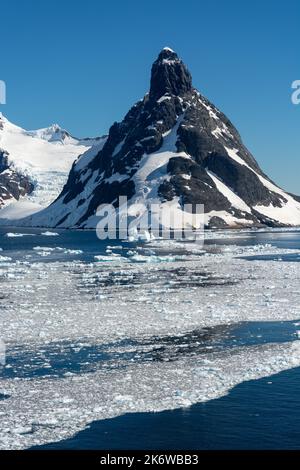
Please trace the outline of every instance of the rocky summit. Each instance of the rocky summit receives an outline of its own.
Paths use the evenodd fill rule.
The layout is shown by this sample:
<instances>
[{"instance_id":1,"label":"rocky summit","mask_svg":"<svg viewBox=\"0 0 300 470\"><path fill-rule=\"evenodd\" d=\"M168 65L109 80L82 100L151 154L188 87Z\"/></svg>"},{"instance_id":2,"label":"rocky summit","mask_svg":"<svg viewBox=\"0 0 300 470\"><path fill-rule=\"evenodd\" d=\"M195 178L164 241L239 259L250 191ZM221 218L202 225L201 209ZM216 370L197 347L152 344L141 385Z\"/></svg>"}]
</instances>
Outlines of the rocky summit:
<instances>
[{"instance_id":1,"label":"rocky summit","mask_svg":"<svg viewBox=\"0 0 300 470\"><path fill-rule=\"evenodd\" d=\"M107 203L118 205L118 197L126 195L133 211L157 200L163 205L175 206L179 210L183 210L184 204L204 204L206 226L212 228L233 227L281 226L300 225L300 203L298 198L283 191L265 175L254 158L244 145L238 132L229 119L193 87L191 74L176 53L169 48L164 48L159 54L152 67L149 93L129 110L122 122L112 124L106 141L86 152L74 163L67 182L59 197L51 206L27 219L24 223L37 226L94 228L97 223L96 210L100 204Z\"/></svg>"}]
</instances>

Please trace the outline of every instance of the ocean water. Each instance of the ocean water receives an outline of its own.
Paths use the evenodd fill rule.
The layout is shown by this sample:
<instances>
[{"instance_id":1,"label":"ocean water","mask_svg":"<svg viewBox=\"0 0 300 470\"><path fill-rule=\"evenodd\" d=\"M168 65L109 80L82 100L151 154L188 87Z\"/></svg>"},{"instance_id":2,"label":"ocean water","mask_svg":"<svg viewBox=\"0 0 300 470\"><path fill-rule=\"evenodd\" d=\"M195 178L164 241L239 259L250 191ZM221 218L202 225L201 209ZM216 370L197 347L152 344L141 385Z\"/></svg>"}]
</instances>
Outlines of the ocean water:
<instances>
[{"instance_id":1,"label":"ocean water","mask_svg":"<svg viewBox=\"0 0 300 470\"><path fill-rule=\"evenodd\" d=\"M134 450L138 449L155 450L165 449L176 450L299 450L300 446L300 368L295 368L267 378L243 383L234 388L228 395L219 399L197 404L187 408L155 413L126 414L113 419L92 422L88 427L71 438L66 440L38 447L40 449L91 449Z\"/></svg>"},{"instance_id":2,"label":"ocean water","mask_svg":"<svg viewBox=\"0 0 300 470\"><path fill-rule=\"evenodd\" d=\"M296 230L280 230L221 232L207 232L204 245L166 241L145 243L100 242L94 232L18 229L0 228L0 337L6 349L6 363L0 367L0 448L154 449L299 449L300 325L299 297L300 257L300 232Z\"/></svg>"}]
</instances>

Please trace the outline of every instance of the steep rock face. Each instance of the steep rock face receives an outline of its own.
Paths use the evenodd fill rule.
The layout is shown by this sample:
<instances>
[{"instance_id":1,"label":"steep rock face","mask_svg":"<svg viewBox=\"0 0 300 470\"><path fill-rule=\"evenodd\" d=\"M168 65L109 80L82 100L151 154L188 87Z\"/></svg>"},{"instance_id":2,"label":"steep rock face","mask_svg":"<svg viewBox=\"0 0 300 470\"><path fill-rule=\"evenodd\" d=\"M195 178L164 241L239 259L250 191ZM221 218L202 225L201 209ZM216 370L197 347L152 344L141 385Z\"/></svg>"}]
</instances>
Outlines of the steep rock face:
<instances>
[{"instance_id":1,"label":"steep rock face","mask_svg":"<svg viewBox=\"0 0 300 470\"><path fill-rule=\"evenodd\" d=\"M8 155L9 154L0 149L0 209L11 199L19 200L21 196L24 196L31 193L35 187L28 177L11 168L8 161Z\"/></svg>"},{"instance_id":2,"label":"steep rock face","mask_svg":"<svg viewBox=\"0 0 300 470\"><path fill-rule=\"evenodd\" d=\"M102 203L112 203L117 207L119 195L127 195L131 208L136 208L158 199L163 204L173 204L181 211L184 204L205 204L205 222L208 227L232 227L269 225L275 226L300 224L300 205L297 199L277 187L262 171L254 158L244 145L238 132L228 118L193 87L190 73L174 51L165 47L152 66L150 92L130 109L122 122L113 124L104 146L96 147L86 153L73 164L67 183L59 197L49 208L27 219L26 223L43 226L74 227L93 227L97 225L96 209Z\"/></svg>"},{"instance_id":3,"label":"steep rock face","mask_svg":"<svg viewBox=\"0 0 300 470\"><path fill-rule=\"evenodd\" d=\"M157 59L153 64L151 74L151 78L149 98L154 101L158 99L165 94L178 95L184 94L192 90L192 79L191 75L183 63L178 57L176 53L169 48L164 48L159 55Z\"/></svg>"}]
</instances>

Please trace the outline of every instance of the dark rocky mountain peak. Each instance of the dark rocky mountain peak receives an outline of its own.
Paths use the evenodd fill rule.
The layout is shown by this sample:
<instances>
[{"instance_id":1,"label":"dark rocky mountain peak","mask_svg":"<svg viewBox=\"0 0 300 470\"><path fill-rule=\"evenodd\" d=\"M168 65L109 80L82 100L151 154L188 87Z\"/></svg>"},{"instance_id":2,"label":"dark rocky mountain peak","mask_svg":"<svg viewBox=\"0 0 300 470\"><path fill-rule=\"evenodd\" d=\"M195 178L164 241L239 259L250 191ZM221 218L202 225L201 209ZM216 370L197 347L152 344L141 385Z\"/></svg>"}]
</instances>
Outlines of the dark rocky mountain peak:
<instances>
[{"instance_id":1,"label":"dark rocky mountain peak","mask_svg":"<svg viewBox=\"0 0 300 470\"><path fill-rule=\"evenodd\" d=\"M97 146L84 154L74 163L67 182L58 199L48 208L33 216L30 220L22 222L40 226L75 227L87 228L95 227L98 222L97 209L101 204L112 204L118 208L119 196L127 196L131 214L158 200L163 207L174 207L180 212L185 212L185 205L203 204L206 227L245 227L293 225L300 225L300 202L279 188L265 175L252 155L244 145L240 135L229 119L207 99L193 87L191 75L184 64L174 51L165 47L159 54L152 67L150 91L129 110L121 122L113 124L103 145Z\"/></svg>"},{"instance_id":2,"label":"dark rocky mountain peak","mask_svg":"<svg viewBox=\"0 0 300 470\"><path fill-rule=\"evenodd\" d=\"M177 54L171 49L166 47L162 50L153 64L151 74L150 95L150 99L156 100L167 93L179 96L191 90L192 88L192 78L190 73L183 62L179 58Z\"/></svg>"}]
</instances>

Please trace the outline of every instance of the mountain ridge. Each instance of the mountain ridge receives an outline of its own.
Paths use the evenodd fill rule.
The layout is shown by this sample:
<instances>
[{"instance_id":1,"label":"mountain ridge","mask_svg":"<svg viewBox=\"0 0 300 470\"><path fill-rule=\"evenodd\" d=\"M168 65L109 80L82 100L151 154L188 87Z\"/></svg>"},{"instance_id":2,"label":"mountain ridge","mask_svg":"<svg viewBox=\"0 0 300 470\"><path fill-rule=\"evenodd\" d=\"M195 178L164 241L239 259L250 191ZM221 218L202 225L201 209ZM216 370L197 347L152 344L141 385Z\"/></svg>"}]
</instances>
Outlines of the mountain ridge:
<instances>
[{"instance_id":1,"label":"mountain ridge","mask_svg":"<svg viewBox=\"0 0 300 470\"><path fill-rule=\"evenodd\" d=\"M253 156L244 145L238 131L227 117L197 90L193 87L191 74L183 62L171 48L164 48L159 54L151 69L150 91L130 109L121 122L112 125L103 146L94 149L73 164L68 180L60 195L50 207L25 220L25 224L40 226L88 228L95 227L99 219L96 215L98 206L105 203L118 206L118 196L127 196L132 217L154 201L159 199L161 206L172 207L182 212L185 204L204 204L206 226L211 228L234 227L281 226L300 225L300 205L298 200L275 185L264 173Z\"/></svg>"}]
</instances>

